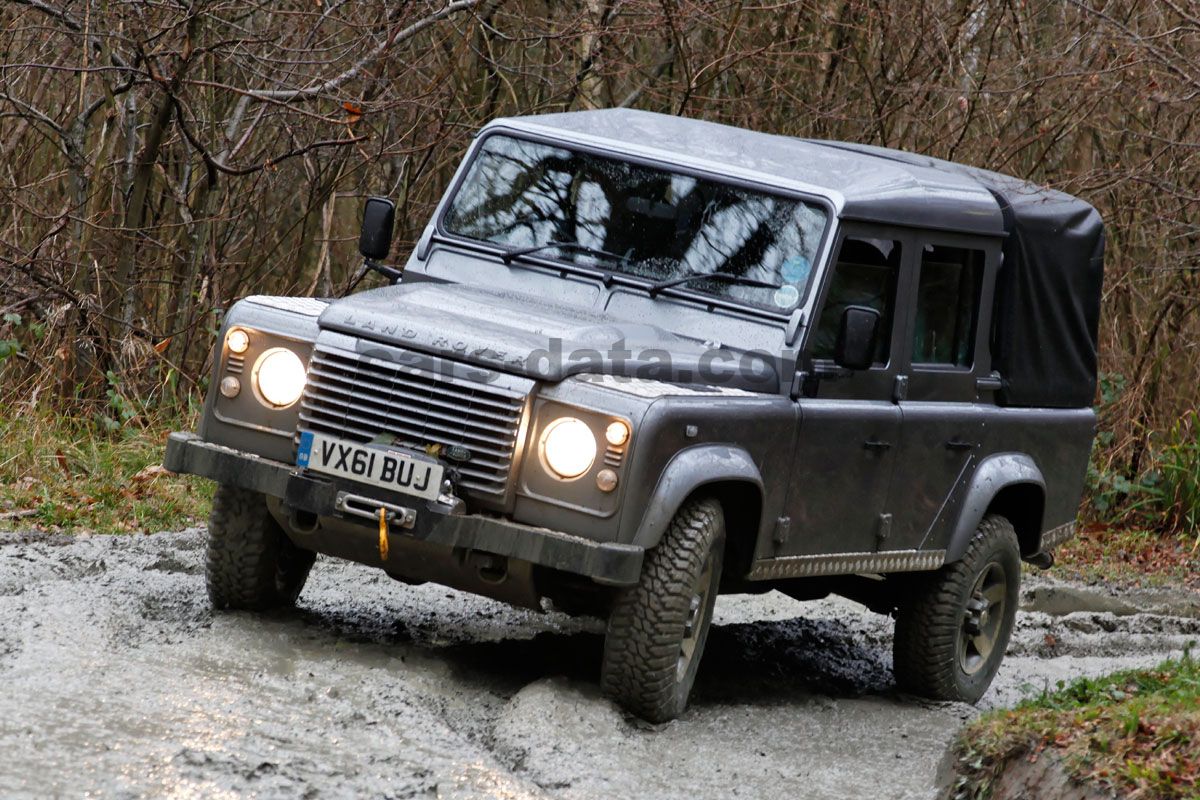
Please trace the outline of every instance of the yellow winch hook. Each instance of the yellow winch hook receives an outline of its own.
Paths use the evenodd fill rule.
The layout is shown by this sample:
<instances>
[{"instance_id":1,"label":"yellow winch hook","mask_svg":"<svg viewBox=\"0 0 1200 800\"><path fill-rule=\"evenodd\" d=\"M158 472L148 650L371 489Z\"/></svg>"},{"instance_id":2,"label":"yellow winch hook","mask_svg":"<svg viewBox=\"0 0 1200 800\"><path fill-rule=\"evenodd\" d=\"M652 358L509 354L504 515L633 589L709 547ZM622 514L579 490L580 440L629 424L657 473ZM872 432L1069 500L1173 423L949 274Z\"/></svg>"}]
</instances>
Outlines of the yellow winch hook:
<instances>
[{"instance_id":1,"label":"yellow winch hook","mask_svg":"<svg viewBox=\"0 0 1200 800\"><path fill-rule=\"evenodd\" d=\"M385 508L381 506L379 510L379 553L382 561L387 561L389 549L388 536L387 513Z\"/></svg>"}]
</instances>

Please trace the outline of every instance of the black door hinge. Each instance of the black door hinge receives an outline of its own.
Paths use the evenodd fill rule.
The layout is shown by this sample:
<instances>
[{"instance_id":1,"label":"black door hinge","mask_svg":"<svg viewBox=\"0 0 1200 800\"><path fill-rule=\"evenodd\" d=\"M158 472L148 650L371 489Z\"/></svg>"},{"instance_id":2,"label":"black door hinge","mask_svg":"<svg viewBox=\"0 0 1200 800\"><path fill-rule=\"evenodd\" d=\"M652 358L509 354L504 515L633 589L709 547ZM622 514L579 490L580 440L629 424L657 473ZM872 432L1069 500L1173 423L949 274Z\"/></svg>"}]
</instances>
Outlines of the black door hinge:
<instances>
[{"instance_id":1,"label":"black door hinge","mask_svg":"<svg viewBox=\"0 0 1200 800\"><path fill-rule=\"evenodd\" d=\"M883 549L883 545L889 537L891 533L893 517L892 513L884 513L879 515L879 520L876 535L878 545L878 549Z\"/></svg>"},{"instance_id":2,"label":"black door hinge","mask_svg":"<svg viewBox=\"0 0 1200 800\"><path fill-rule=\"evenodd\" d=\"M789 539L791 522L790 517L785 516L777 519L774 529L772 539L774 544L778 547L784 545Z\"/></svg>"}]
</instances>

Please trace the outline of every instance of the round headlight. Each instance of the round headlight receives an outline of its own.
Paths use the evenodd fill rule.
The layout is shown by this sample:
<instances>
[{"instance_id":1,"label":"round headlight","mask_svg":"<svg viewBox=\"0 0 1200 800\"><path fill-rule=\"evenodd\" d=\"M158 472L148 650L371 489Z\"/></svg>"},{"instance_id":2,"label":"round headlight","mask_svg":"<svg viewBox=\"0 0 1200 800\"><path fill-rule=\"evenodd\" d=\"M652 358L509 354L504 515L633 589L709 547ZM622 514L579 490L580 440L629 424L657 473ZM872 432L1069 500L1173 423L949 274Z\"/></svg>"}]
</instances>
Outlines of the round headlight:
<instances>
[{"instance_id":1,"label":"round headlight","mask_svg":"<svg viewBox=\"0 0 1200 800\"><path fill-rule=\"evenodd\" d=\"M568 479L576 478L584 474L593 464L597 449L596 439L591 430L583 421L573 417L563 417L552 422L545 430L541 438L541 449L542 460L552 473L561 478Z\"/></svg>"},{"instance_id":2,"label":"round headlight","mask_svg":"<svg viewBox=\"0 0 1200 800\"><path fill-rule=\"evenodd\" d=\"M270 407L281 408L290 406L300 398L305 382L305 370L302 360L293 352L285 348L274 348L264 353L257 361L254 371L254 380L259 395Z\"/></svg>"}]
</instances>

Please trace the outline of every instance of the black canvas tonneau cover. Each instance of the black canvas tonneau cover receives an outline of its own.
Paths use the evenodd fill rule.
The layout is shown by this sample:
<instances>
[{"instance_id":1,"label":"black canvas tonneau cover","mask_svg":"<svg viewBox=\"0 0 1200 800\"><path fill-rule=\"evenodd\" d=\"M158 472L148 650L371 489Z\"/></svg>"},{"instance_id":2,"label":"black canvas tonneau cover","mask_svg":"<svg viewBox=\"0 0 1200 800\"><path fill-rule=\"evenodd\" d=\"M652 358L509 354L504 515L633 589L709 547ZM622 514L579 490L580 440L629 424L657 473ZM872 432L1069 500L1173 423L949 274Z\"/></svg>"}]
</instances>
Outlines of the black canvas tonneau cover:
<instances>
[{"instance_id":1,"label":"black canvas tonneau cover","mask_svg":"<svg viewBox=\"0 0 1200 800\"><path fill-rule=\"evenodd\" d=\"M1005 381L998 400L1007 406L1086 407L1094 402L1098 367L1097 344L1103 274L1104 226L1098 213L1091 205L1064 193L1046 190L1031 192L1029 185L997 174L979 171L978 178L994 192L1003 212L1009 236L1004 245L1004 263L997 285L996 322L992 348L995 367Z\"/></svg>"},{"instance_id":2,"label":"black canvas tonneau cover","mask_svg":"<svg viewBox=\"0 0 1200 800\"><path fill-rule=\"evenodd\" d=\"M1001 210L1007 238L1003 246L1004 262L998 282L992 347L993 365L1005 382L997 400L1004 405L1039 407L1089 407L1094 401L1098 368L1097 343L1103 271L1104 233L1101 217L1091 205L1075 197L1002 174L916 154L870 146L836 143L838 147L920 166L931 167L972 177L993 194Z\"/></svg>"}]
</instances>

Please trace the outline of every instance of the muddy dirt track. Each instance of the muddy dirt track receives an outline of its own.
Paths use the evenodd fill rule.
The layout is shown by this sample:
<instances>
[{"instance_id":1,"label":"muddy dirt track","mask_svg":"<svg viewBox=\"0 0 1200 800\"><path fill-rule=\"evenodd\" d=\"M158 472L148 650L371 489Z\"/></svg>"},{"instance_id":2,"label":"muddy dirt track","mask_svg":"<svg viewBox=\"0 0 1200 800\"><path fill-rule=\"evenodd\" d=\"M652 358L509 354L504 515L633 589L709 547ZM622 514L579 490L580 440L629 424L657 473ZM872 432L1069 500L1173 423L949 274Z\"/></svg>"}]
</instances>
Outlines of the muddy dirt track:
<instances>
[{"instance_id":1,"label":"muddy dirt track","mask_svg":"<svg viewBox=\"0 0 1200 800\"><path fill-rule=\"evenodd\" d=\"M938 763L957 726L977 712L968 706L923 703L895 693L890 672L891 621L842 600L801 604L779 595L722 598L691 708L681 720L654 730L624 716L597 694L601 623L526 612L431 585L408 587L364 567L319 558L297 611L265 618L210 612L203 588L201 530L149 536L87 537L0 534L0 796L592 798L920 798L933 796ZM1192 598L1164 595L1112 598L1045 584L1026 591L1026 603L1042 610L1024 613L1001 674L980 707L1006 703L1058 679L1153 662L1200 638L1200 609Z\"/></svg>"}]
</instances>

